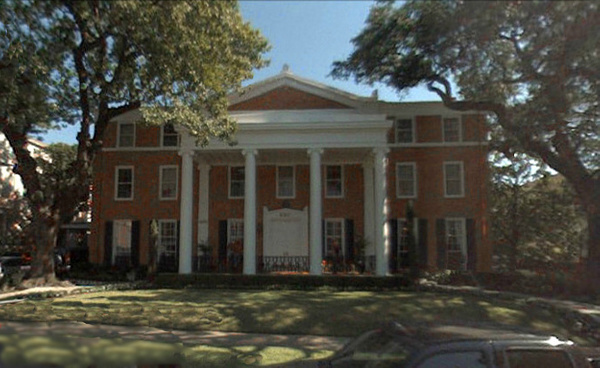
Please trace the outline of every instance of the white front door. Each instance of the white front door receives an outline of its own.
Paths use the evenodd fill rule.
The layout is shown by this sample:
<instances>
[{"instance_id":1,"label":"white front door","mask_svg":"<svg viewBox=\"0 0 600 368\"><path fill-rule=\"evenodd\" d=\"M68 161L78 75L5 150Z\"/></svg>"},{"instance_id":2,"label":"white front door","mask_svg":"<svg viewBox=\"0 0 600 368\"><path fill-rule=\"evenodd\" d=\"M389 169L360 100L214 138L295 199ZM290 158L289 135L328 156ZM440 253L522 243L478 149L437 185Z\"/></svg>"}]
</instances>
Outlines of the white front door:
<instances>
[{"instance_id":1,"label":"white front door","mask_svg":"<svg viewBox=\"0 0 600 368\"><path fill-rule=\"evenodd\" d=\"M306 207L302 210L283 209L270 211L264 206L263 215L263 256L267 257L278 256L308 256L308 208Z\"/></svg>"}]
</instances>

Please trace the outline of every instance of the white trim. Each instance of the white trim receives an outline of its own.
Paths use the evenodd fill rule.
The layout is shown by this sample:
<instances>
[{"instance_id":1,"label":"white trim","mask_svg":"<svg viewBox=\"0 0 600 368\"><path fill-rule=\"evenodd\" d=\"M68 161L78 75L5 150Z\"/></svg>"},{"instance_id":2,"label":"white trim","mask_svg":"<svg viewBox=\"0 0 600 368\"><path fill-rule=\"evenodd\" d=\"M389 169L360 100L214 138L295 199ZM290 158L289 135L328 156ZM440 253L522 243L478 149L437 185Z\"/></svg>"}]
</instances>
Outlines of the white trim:
<instances>
[{"instance_id":1,"label":"white trim","mask_svg":"<svg viewBox=\"0 0 600 368\"><path fill-rule=\"evenodd\" d=\"M158 257L162 254L160 252L163 245L162 244L162 224L174 224L175 234L175 251L170 253L176 257L179 258L179 254L177 250L179 235L177 232L177 220L175 219L158 219L157 222L159 232L158 235L158 242L156 250L157 252L157 260L160 261Z\"/></svg>"},{"instance_id":2,"label":"white trim","mask_svg":"<svg viewBox=\"0 0 600 368\"><path fill-rule=\"evenodd\" d=\"M177 200L178 198L179 176L179 169L178 165L160 165L159 168L159 199L162 200ZM166 169L173 169L171 168L175 168L175 193L174 197L163 197L162 192L163 192L162 188L163 184L163 170Z\"/></svg>"},{"instance_id":3,"label":"white trim","mask_svg":"<svg viewBox=\"0 0 600 368\"><path fill-rule=\"evenodd\" d=\"M244 188L245 186L245 166L243 165L228 165L227 168L228 188L228 199L244 199L245 195L239 196L232 196L231 191L231 169L234 168L243 168L244 170Z\"/></svg>"},{"instance_id":4,"label":"white trim","mask_svg":"<svg viewBox=\"0 0 600 368\"><path fill-rule=\"evenodd\" d=\"M460 252L463 257L463 261L461 265L461 269L466 270L467 266L468 258L467 232L466 225L466 218L462 217L447 217L449 218L444 218L445 222L444 229L445 227L444 241L446 245L446 253L453 252L458 252L458 250L449 250L448 235L449 235L448 230L449 227L448 224L451 221L456 221L460 222L461 229L460 246L461 247Z\"/></svg>"},{"instance_id":5,"label":"white trim","mask_svg":"<svg viewBox=\"0 0 600 368\"><path fill-rule=\"evenodd\" d=\"M416 134L416 119L413 117L398 116L394 118L394 136L393 143L396 144L412 144L416 143L417 139ZM411 122L411 141L409 142L398 142L398 121L401 120L410 120Z\"/></svg>"},{"instance_id":6,"label":"white trim","mask_svg":"<svg viewBox=\"0 0 600 368\"><path fill-rule=\"evenodd\" d=\"M344 164L332 164L334 165L328 164L330 165L323 165L324 167L325 173L324 177L325 183L324 187L325 191L325 198L331 198L335 199L344 198L345 192L345 185ZM327 183L328 179L327 174L327 168L329 167L333 167L336 166L340 166L341 193L340 195L330 195L327 190Z\"/></svg>"},{"instance_id":7,"label":"white trim","mask_svg":"<svg viewBox=\"0 0 600 368\"><path fill-rule=\"evenodd\" d=\"M114 201L129 201L134 199L135 169L133 165L119 165L115 166L114 177ZM120 169L131 169L131 196L127 198L122 198L118 197L118 193L119 177L118 173Z\"/></svg>"},{"instance_id":8,"label":"white trim","mask_svg":"<svg viewBox=\"0 0 600 368\"><path fill-rule=\"evenodd\" d=\"M174 146L165 146L164 143L164 129L167 124L167 123L161 125L159 137L159 147L162 148L171 148L178 149L181 143L181 136L175 129L175 131L177 135L177 144Z\"/></svg>"},{"instance_id":9,"label":"white trim","mask_svg":"<svg viewBox=\"0 0 600 368\"><path fill-rule=\"evenodd\" d=\"M226 244L227 246L232 243L231 236L231 225L234 223L241 223L244 227L245 229L244 219L242 218L228 218L227 221L227 242ZM242 231L242 235L241 239L243 244L244 240L244 231Z\"/></svg>"},{"instance_id":10,"label":"white trim","mask_svg":"<svg viewBox=\"0 0 600 368\"><path fill-rule=\"evenodd\" d=\"M323 250L326 258L328 256L327 247L327 240L328 236L327 231L327 223L341 223L341 238L340 251L341 249L340 256L345 258L346 244L345 233L346 231L345 226L345 222L346 222L344 218L324 218L323 221L324 221L323 244L324 249Z\"/></svg>"},{"instance_id":11,"label":"white trim","mask_svg":"<svg viewBox=\"0 0 600 368\"><path fill-rule=\"evenodd\" d=\"M126 121L119 121L117 124L117 139L115 145L115 147L124 148L136 147L136 126L137 124L134 122ZM132 145L130 146L121 146L120 144L121 132L121 126L124 125L129 125L129 124L133 126L133 138Z\"/></svg>"},{"instance_id":12,"label":"white trim","mask_svg":"<svg viewBox=\"0 0 600 368\"><path fill-rule=\"evenodd\" d=\"M112 247L111 261L111 265L115 265L116 258L118 255L116 249L117 245L117 241L119 234L116 230L118 225L123 224L119 226L125 226L129 228L129 236L125 238L128 242L127 247L129 250L129 256L131 260L132 240L133 220L129 219L115 219L112 223L112 237L111 241L112 241L111 247Z\"/></svg>"},{"instance_id":13,"label":"white trim","mask_svg":"<svg viewBox=\"0 0 600 368\"><path fill-rule=\"evenodd\" d=\"M441 120L442 134L442 142L445 143L454 143L463 142L463 126L462 115L458 115L454 116L442 116ZM446 119L456 119L458 123L458 141L446 141L445 132L445 128L444 124Z\"/></svg>"},{"instance_id":14,"label":"white trim","mask_svg":"<svg viewBox=\"0 0 600 368\"><path fill-rule=\"evenodd\" d=\"M417 198L418 194L418 189L417 166L416 162L396 162L396 171L395 175L396 189L396 198ZM399 174L399 166L412 166L413 182L413 195L400 195Z\"/></svg>"},{"instance_id":15,"label":"white trim","mask_svg":"<svg viewBox=\"0 0 600 368\"><path fill-rule=\"evenodd\" d=\"M462 161L443 161L443 177L444 197L449 198L463 198L465 195L465 183L464 162ZM446 169L447 165L455 165L458 164L460 168L460 194L447 194L447 174Z\"/></svg>"},{"instance_id":16,"label":"white trim","mask_svg":"<svg viewBox=\"0 0 600 368\"><path fill-rule=\"evenodd\" d=\"M296 166L294 165L285 165L281 164L283 165L276 165L276 198L279 199L292 199L296 197ZM291 167L292 169L292 192L291 196L280 196L279 191L279 171L280 167Z\"/></svg>"}]
</instances>

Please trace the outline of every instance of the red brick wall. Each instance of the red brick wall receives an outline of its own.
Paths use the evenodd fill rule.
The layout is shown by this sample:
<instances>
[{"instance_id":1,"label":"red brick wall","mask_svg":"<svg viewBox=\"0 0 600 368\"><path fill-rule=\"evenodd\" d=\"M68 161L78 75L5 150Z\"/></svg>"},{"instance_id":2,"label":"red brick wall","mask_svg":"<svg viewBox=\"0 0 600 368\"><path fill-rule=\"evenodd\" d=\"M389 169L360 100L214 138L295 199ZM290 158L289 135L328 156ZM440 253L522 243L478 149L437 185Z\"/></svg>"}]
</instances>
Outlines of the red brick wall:
<instances>
[{"instance_id":1,"label":"red brick wall","mask_svg":"<svg viewBox=\"0 0 600 368\"><path fill-rule=\"evenodd\" d=\"M236 104L229 107L229 111L250 110L292 110L315 109L341 109L349 107L340 103L288 87L281 87L254 98Z\"/></svg>"}]
</instances>

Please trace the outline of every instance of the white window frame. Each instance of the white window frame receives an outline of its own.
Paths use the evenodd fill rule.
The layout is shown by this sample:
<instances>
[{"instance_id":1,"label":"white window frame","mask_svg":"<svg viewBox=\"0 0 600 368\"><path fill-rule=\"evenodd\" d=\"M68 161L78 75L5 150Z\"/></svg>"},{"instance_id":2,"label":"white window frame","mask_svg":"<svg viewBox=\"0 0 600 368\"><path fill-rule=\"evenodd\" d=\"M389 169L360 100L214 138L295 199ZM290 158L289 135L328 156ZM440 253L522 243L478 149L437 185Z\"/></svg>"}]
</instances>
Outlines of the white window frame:
<instances>
[{"instance_id":1,"label":"white window frame","mask_svg":"<svg viewBox=\"0 0 600 368\"><path fill-rule=\"evenodd\" d=\"M157 255L160 255L162 250L163 250L163 245L162 243L163 241L162 226L166 224L173 224L174 226L175 236L174 234L175 240L175 249L174 253L178 258L177 250L177 246L178 246L177 242L178 238L177 229L177 220L173 219L159 219L158 222L158 245L157 249L159 250L159 254Z\"/></svg>"},{"instance_id":2,"label":"white window frame","mask_svg":"<svg viewBox=\"0 0 600 368\"><path fill-rule=\"evenodd\" d=\"M344 186L345 188L344 182L345 184L344 165L342 164L334 164L330 165L325 165L325 173L324 177L325 183L325 198L344 198L345 190ZM327 183L329 179L327 175L328 171L327 169L330 167L334 167L339 165L340 169L341 193L339 194L331 194L328 192L328 188Z\"/></svg>"},{"instance_id":3,"label":"white window frame","mask_svg":"<svg viewBox=\"0 0 600 368\"><path fill-rule=\"evenodd\" d=\"M464 162L460 161L445 161L443 164L443 178L444 196L447 198L463 198L465 195L465 179L464 166ZM460 171L460 194L449 194L447 188L448 190L447 181L448 180L447 173L447 165L459 165Z\"/></svg>"},{"instance_id":4,"label":"white window frame","mask_svg":"<svg viewBox=\"0 0 600 368\"><path fill-rule=\"evenodd\" d=\"M114 201L130 201L134 199L135 183L135 169L133 165L120 165L115 167L114 180ZM119 180L119 170L124 169L131 169L131 196L126 198L118 196Z\"/></svg>"},{"instance_id":5,"label":"white window frame","mask_svg":"<svg viewBox=\"0 0 600 368\"><path fill-rule=\"evenodd\" d=\"M324 243L323 245L325 249L325 255L328 256L329 252L327 239L331 237L327 233L328 223L340 223L341 232L340 253L340 256L344 258L346 257L345 253L346 249L345 244L346 244L345 233L346 231L345 226L345 222L346 222L344 218L325 218L324 221Z\"/></svg>"},{"instance_id":6,"label":"white window frame","mask_svg":"<svg viewBox=\"0 0 600 368\"><path fill-rule=\"evenodd\" d=\"M131 255L132 245L131 238L133 227L133 221L129 219L117 219L113 221L112 242L112 252L111 265L115 265L117 256L119 255L117 251L118 243L117 241L119 237L118 226L124 226L129 228L129 236L124 239L128 243L125 247L129 249L129 256L131 259Z\"/></svg>"},{"instance_id":7,"label":"white window frame","mask_svg":"<svg viewBox=\"0 0 600 368\"><path fill-rule=\"evenodd\" d=\"M245 166L229 166L227 167L228 185L228 198L231 199L243 199L245 195L245 170ZM243 182L244 184L242 187L244 192L241 196L233 195L232 194L232 185L231 187L232 181L231 174L233 168L240 168L244 169L244 178Z\"/></svg>"},{"instance_id":8,"label":"white window frame","mask_svg":"<svg viewBox=\"0 0 600 368\"><path fill-rule=\"evenodd\" d=\"M456 143L463 142L463 126L462 117L460 116L446 116L442 118L441 126L442 130L442 139L443 143ZM455 119L457 121L458 125L458 140L453 141L449 141L446 139L445 122L446 120L450 120L450 119L454 120Z\"/></svg>"},{"instance_id":9,"label":"white window frame","mask_svg":"<svg viewBox=\"0 0 600 368\"><path fill-rule=\"evenodd\" d=\"M394 121L394 142L398 144L406 144L415 143L416 141L416 122L414 118L415 117L397 117ZM399 129L398 122L401 120L410 120L411 122L411 140L407 142L402 142L398 141L398 133Z\"/></svg>"},{"instance_id":10,"label":"white window frame","mask_svg":"<svg viewBox=\"0 0 600 368\"><path fill-rule=\"evenodd\" d=\"M460 268L466 269L467 263L467 249L466 222L466 218L462 217L450 217L445 219L445 234L444 234L447 253L454 252L460 252L463 257L463 262ZM459 250L451 250L449 242L449 222L460 222L461 233L458 239L460 248Z\"/></svg>"},{"instance_id":11,"label":"white window frame","mask_svg":"<svg viewBox=\"0 0 600 368\"><path fill-rule=\"evenodd\" d=\"M397 198L417 198L418 187L417 186L418 181L417 180L417 166L415 162L397 162L396 165L396 194ZM405 195L400 193L400 187L399 168L402 166L408 166L412 167L413 179L413 193L410 195Z\"/></svg>"},{"instance_id":12,"label":"white window frame","mask_svg":"<svg viewBox=\"0 0 600 368\"><path fill-rule=\"evenodd\" d=\"M244 230L243 230L242 231L241 237L239 236L234 239L232 235L232 231L234 223L235 224L242 224L242 230L244 225L244 219L238 218L231 218L227 220L227 245L232 244L234 241L241 240L242 244L244 243Z\"/></svg>"},{"instance_id":13,"label":"white window frame","mask_svg":"<svg viewBox=\"0 0 600 368\"><path fill-rule=\"evenodd\" d=\"M180 141L181 137L179 133L176 132L177 138L177 144L174 146L172 146L164 145L164 140L165 134L164 130L168 123L166 123L162 125L160 131L160 146L163 147L169 148L170 147L179 147L180 145Z\"/></svg>"},{"instance_id":14,"label":"white window frame","mask_svg":"<svg viewBox=\"0 0 600 368\"><path fill-rule=\"evenodd\" d=\"M125 122L121 121L123 122L118 122L117 129L117 136L116 147L122 148L126 148L135 147L136 145L136 124L132 122ZM122 146L120 141L121 137L121 127L124 125L132 125L133 127L133 132L132 145L128 146Z\"/></svg>"},{"instance_id":15,"label":"white window frame","mask_svg":"<svg viewBox=\"0 0 600 368\"><path fill-rule=\"evenodd\" d=\"M159 199L162 200L177 200L178 196L179 174L178 166L176 165L162 165L160 166L159 167ZM175 187L174 196L172 197L164 197L163 194L163 177L164 179L163 171L167 169L175 169Z\"/></svg>"},{"instance_id":16,"label":"white window frame","mask_svg":"<svg viewBox=\"0 0 600 368\"><path fill-rule=\"evenodd\" d=\"M279 199L290 199L295 198L296 194L296 169L295 165L277 165L276 170L276 198ZM281 166L282 167L291 167L292 169L292 191L291 195L281 195L280 192L280 175L279 175Z\"/></svg>"}]
</instances>

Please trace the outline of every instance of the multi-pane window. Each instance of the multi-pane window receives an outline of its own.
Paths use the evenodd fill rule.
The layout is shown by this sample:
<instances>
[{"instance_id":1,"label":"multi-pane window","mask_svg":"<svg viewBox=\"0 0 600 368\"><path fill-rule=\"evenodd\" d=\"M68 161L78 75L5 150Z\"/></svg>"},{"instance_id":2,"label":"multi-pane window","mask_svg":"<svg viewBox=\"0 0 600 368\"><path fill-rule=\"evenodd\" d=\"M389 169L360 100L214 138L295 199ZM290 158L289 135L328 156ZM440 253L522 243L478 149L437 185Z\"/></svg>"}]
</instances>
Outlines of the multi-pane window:
<instances>
[{"instance_id":1,"label":"multi-pane window","mask_svg":"<svg viewBox=\"0 0 600 368\"><path fill-rule=\"evenodd\" d=\"M229 167L229 194L230 198L244 198L245 182L245 171L244 167Z\"/></svg>"},{"instance_id":2,"label":"multi-pane window","mask_svg":"<svg viewBox=\"0 0 600 368\"><path fill-rule=\"evenodd\" d=\"M415 163L398 163L396 168L397 170L397 182L396 180L397 188L397 197L402 198L412 198L416 197L416 167Z\"/></svg>"},{"instance_id":3,"label":"multi-pane window","mask_svg":"<svg viewBox=\"0 0 600 368\"><path fill-rule=\"evenodd\" d=\"M465 220L461 218L455 218L453 219L446 219L446 242L448 251L453 252L465 252L466 248L466 239L465 224Z\"/></svg>"},{"instance_id":4,"label":"multi-pane window","mask_svg":"<svg viewBox=\"0 0 600 368\"><path fill-rule=\"evenodd\" d=\"M128 265L131 258L131 244L132 224L132 220L114 220L113 225L113 247L111 264L116 265Z\"/></svg>"},{"instance_id":5,"label":"multi-pane window","mask_svg":"<svg viewBox=\"0 0 600 368\"><path fill-rule=\"evenodd\" d=\"M118 123L118 147L133 147L135 140L135 123Z\"/></svg>"},{"instance_id":6,"label":"multi-pane window","mask_svg":"<svg viewBox=\"0 0 600 368\"><path fill-rule=\"evenodd\" d=\"M166 257L177 257L177 242L178 238L177 229L177 224L176 220L158 220L159 228L159 254L161 258Z\"/></svg>"},{"instance_id":7,"label":"multi-pane window","mask_svg":"<svg viewBox=\"0 0 600 368\"><path fill-rule=\"evenodd\" d=\"M462 137L461 130L461 122L459 118L443 118L443 134L444 142L460 142Z\"/></svg>"},{"instance_id":8,"label":"multi-pane window","mask_svg":"<svg viewBox=\"0 0 600 368\"><path fill-rule=\"evenodd\" d=\"M133 199L133 188L134 182L133 171L133 167L121 167L117 166L115 174L115 198L119 200L128 200Z\"/></svg>"},{"instance_id":9,"label":"multi-pane window","mask_svg":"<svg viewBox=\"0 0 600 368\"><path fill-rule=\"evenodd\" d=\"M277 166L277 198L294 198L295 194L294 166Z\"/></svg>"},{"instance_id":10,"label":"multi-pane window","mask_svg":"<svg viewBox=\"0 0 600 368\"><path fill-rule=\"evenodd\" d=\"M228 219L228 244L234 244L238 242L243 244L244 234L244 223L243 219Z\"/></svg>"},{"instance_id":11,"label":"multi-pane window","mask_svg":"<svg viewBox=\"0 0 600 368\"><path fill-rule=\"evenodd\" d=\"M446 197L460 197L464 196L464 177L463 162L445 162L444 165L444 188Z\"/></svg>"},{"instance_id":12,"label":"multi-pane window","mask_svg":"<svg viewBox=\"0 0 600 368\"><path fill-rule=\"evenodd\" d=\"M326 197L343 197L343 170L341 165L331 165L326 167Z\"/></svg>"},{"instance_id":13,"label":"multi-pane window","mask_svg":"<svg viewBox=\"0 0 600 368\"><path fill-rule=\"evenodd\" d=\"M340 257L344 256L344 219L325 219L325 253L327 256Z\"/></svg>"},{"instance_id":14,"label":"multi-pane window","mask_svg":"<svg viewBox=\"0 0 600 368\"><path fill-rule=\"evenodd\" d=\"M160 166L160 199L177 199L178 174L177 166Z\"/></svg>"},{"instance_id":15,"label":"multi-pane window","mask_svg":"<svg viewBox=\"0 0 600 368\"><path fill-rule=\"evenodd\" d=\"M396 127L395 133L396 143L410 143L414 142L414 134L413 123L412 119L396 119L395 129Z\"/></svg>"},{"instance_id":16,"label":"multi-pane window","mask_svg":"<svg viewBox=\"0 0 600 368\"><path fill-rule=\"evenodd\" d=\"M173 123L167 123L162 126L162 134L161 143L163 147L175 147L179 145L179 135L175 129Z\"/></svg>"}]
</instances>

